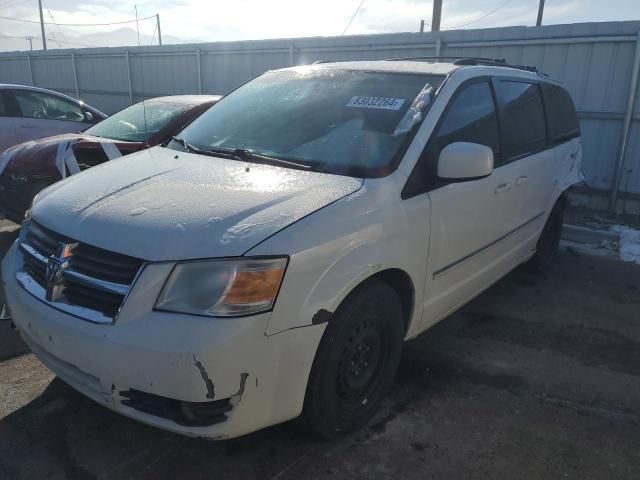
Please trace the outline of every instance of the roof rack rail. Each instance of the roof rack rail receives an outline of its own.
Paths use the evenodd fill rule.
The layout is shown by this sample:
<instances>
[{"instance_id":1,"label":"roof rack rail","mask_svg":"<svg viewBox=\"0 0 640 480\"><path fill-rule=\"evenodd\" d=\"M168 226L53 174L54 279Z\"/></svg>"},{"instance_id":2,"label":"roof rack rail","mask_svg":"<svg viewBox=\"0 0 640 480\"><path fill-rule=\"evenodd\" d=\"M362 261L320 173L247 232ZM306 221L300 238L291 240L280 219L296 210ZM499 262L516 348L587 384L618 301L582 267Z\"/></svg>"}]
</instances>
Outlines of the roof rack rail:
<instances>
[{"instance_id":1,"label":"roof rack rail","mask_svg":"<svg viewBox=\"0 0 640 480\"><path fill-rule=\"evenodd\" d=\"M410 57L390 58L385 61L398 61L421 60L454 60L452 64L461 66L468 65L474 65L497 66L512 68L538 73L537 67L533 66L508 64L504 58L471 57L457 56L416 56L414 57Z\"/></svg>"},{"instance_id":2,"label":"roof rack rail","mask_svg":"<svg viewBox=\"0 0 640 480\"><path fill-rule=\"evenodd\" d=\"M506 63L506 59L500 59L484 57L476 57L454 56L413 56L409 57L401 57L384 59L387 61L398 61L421 60L442 60L446 59L453 60L471 60L492 62L499 63Z\"/></svg>"}]
</instances>

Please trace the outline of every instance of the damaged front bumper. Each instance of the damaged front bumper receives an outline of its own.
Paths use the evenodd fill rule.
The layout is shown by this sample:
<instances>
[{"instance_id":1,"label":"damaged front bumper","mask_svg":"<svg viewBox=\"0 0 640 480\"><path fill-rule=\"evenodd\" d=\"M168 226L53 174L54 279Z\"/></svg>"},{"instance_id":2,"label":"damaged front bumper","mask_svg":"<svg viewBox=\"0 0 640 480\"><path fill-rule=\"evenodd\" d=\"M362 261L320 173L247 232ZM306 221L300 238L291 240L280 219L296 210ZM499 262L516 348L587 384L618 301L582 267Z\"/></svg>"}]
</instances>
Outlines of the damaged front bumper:
<instances>
[{"instance_id":1,"label":"damaged front bumper","mask_svg":"<svg viewBox=\"0 0 640 480\"><path fill-rule=\"evenodd\" d=\"M161 282L137 283L114 325L94 324L52 308L26 292L15 280L15 244L3 260L2 277L6 295L16 326L29 346L45 365L71 386L104 406L151 425L185 435L218 439L239 436L298 416L302 409L307 379L325 324L288 330L273 336L264 335L271 313L239 318L211 318L154 311L145 303L156 294Z\"/></svg>"}]
</instances>

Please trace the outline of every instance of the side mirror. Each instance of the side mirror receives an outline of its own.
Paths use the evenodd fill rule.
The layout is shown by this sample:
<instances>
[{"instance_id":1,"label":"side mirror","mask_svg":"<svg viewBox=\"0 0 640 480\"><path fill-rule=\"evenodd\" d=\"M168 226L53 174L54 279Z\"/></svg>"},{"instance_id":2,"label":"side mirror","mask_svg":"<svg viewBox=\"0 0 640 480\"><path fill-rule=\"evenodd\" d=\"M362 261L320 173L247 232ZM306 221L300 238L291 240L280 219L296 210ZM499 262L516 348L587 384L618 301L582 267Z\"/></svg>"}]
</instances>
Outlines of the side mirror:
<instances>
[{"instance_id":1,"label":"side mirror","mask_svg":"<svg viewBox=\"0 0 640 480\"><path fill-rule=\"evenodd\" d=\"M88 111L84 111L84 117L87 122L92 122L94 118L93 114L92 113Z\"/></svg>"},{"instance_id":2,"label":"side mirror","mask_svg":"<svg viewBox=\"0 0 640 480\"><path fill-rule=\"evenodd\" d=\"M462 181L479 179L491 175L494 165L494 159L492 149L484 145L467 142L455 142L446 146L439 155L437 171L438 177L444 180Z\"/></svg>"}]
</instances>

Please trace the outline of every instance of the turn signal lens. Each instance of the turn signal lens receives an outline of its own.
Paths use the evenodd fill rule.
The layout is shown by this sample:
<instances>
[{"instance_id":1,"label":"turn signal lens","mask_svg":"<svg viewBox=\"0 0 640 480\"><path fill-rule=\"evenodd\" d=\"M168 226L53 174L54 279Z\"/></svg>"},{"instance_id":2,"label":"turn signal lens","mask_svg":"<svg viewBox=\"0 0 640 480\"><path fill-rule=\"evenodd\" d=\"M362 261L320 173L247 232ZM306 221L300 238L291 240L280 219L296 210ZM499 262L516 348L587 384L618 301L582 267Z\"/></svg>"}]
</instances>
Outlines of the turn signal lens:
<instances>
[{"instance_id":1,"label":"turn signal lens","mask_svg":"<svg viewBox=\"0 0 640 480\"><path fill-rule=\"evenodd\" d=\"M267 302L276 297L284 272L284 267L275 266L267 270L257 271L238 271L235 276L232 282L231 287L225 297L224 303L228 305L257 304Z\"/></svg>"}]
</instances>

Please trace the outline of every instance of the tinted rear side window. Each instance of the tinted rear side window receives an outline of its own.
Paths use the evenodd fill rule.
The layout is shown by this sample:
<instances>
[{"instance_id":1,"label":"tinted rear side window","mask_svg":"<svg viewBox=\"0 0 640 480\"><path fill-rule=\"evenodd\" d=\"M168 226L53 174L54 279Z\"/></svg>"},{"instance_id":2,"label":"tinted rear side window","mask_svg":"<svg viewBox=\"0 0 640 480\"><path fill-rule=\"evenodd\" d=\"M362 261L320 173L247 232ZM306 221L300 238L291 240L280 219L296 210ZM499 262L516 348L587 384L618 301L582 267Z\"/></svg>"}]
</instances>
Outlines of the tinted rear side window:
<instances>
[{"instance_id":1,"label":"tinted rear side window","mask_svg":"<svg viewBox=\"0 0 640 480\"><path fill-rule=\"evenodd\" d=\"M1 91L0 94L0 117L7 116L7 110L5 102L4 96Z\"/></svg>"},{"instance_id":2,"label":"tinted rear side window","mask_svg":"<svg viewBox=\"0 0 640 480\"><path fill-rule=\"evenodd\" d=\"M499 98L502 110L503 141L505 158L511 159L536 152L546 147L546 131L544 110L538 84L515 81L507 81L503 80L499 82L500 88Z\"/></svg>"},{"instance_id":3,"label":"tinted rear side window","mask_svg":"<svg viewBox=\"0 0 640 480\"><path fill-rule=\"evenodd\" d=\"M553 143L561 142L579 135L580 131L579 123L575 107L571 97L565 89L559 86L550 84L542 84L542 88L547 112L550 140Z\"/></svg>"}]
</instances>

